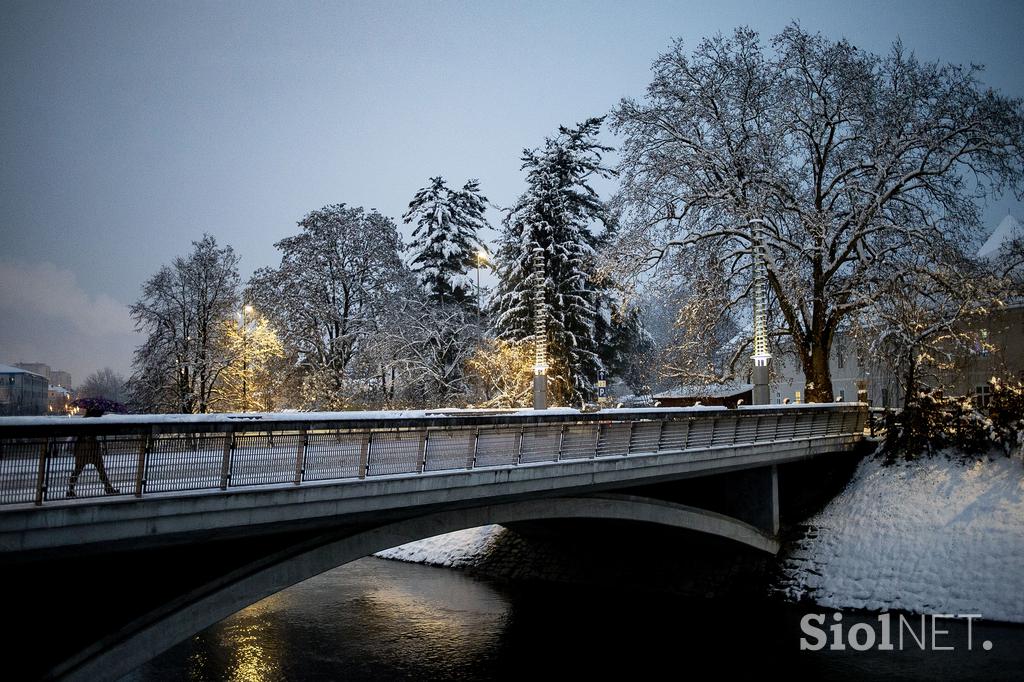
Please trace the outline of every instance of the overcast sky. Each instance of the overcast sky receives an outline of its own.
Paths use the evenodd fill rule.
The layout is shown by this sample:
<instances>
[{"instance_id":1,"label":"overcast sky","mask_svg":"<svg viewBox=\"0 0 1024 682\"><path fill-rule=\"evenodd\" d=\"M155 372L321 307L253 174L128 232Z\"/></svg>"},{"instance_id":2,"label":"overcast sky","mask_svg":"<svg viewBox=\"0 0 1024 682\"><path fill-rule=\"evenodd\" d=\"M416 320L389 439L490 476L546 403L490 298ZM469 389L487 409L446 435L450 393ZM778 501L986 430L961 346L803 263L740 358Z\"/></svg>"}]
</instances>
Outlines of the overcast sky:
<instances>
[{"instance_id":1,"label":"overcast sky","mask_svg":"<svg viewBox=\"0 0 1024 682\"><path fill-rule=\"evenodd\" d=\"M277 3L273 2L0 2L0 363L35 361L71 371L76 383L104 365L129 374L132 348L138 343L125 307L137 298L143 281L206 232L240 252L244 277L260 266L277 264L273 242L292 233L303 214L332 202L360 205L399 219L413 193L438 173L455 185L476 176L492 202L508 206L523 189L520 150L538 145L560 125L606 113L623 96L642 96L652 60L678 35L692 47L701 37L745 24L769 36L796 18L803 26L881 53L898 37L922 58L985 65L984 82L1014 97L1024 96L1024 6L1022 2L682 2L389 2ZM986 209L992 227L1009 210L1024 218L1020 204L1004 197Z\"/></svg>"}]
</instances>

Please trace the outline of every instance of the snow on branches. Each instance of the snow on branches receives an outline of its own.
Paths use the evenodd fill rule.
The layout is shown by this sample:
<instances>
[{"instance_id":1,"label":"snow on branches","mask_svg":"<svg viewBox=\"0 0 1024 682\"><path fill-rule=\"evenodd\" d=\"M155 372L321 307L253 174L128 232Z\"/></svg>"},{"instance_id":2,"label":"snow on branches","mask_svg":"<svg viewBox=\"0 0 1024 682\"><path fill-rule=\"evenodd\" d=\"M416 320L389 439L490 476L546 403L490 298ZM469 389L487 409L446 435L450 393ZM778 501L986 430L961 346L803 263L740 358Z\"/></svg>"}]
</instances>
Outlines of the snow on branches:
<instances>
[{"instance_id":1,"label":"snow on branches","mask_svg":"<svg viewBox=\"0 0 1024 682\"><path fill-rule=\"evenodd\" d=\"M411 268L416 274L421 285L426 288L432 300L440 304L455 303L469 310L474 304L473 285L468 273L476 264L480 229L489 226L484 216L488 199L481 194L478 180L472 179L466 182L461 190L454 191L447 186L442 176L430 178L430 186L418 190L403 217L405 223L416 223L411 244Z\"/></svg>"},{"instance_id":2,"label":"snow on branches","mask_svg":"<svg viewBox=\"0 0 1024 682\"><path fill-rule=\"evenodd\" d=\"M622 189L618 199L628 218L614 257L621 266L637 271L675 251L690 268L698 267L703 245L714 253L727 275L721 286L731 298L747 299L754 246L765 249L772 303L781 315L773 332L790 336L802 363L811 401L832 399L828 357L837 329L856 313L873 307L884 292L877 284L903 267L900 257L937 241L963 248L980 227L976 199L990 190L1021 190L1024 173L1024 114L1021 103L980 87L975 69L920 61L898 44L881 57L804 30L794 23L775 36L768 50L756 33L746 28L705 39L689 55L679 40L653 63L653 78L642 101L624 99L612 115L612 127L626 138L621 155Z\"/></svg>"},{"instance_id":3,"label":"snow on branches","mask_svg":"<svg viewBox=\"0 0 1024 682\"><path fill-rule=\"evenodd\" d=\"M557 136L547 139L543 147L522 152L522 169L526 171L528 188L506 215L496 257L499 283L495 301L495 326L499 337L510 342L534 341L536 290L542 288L549 363L548 377L555 402L573 404L591 396L598 369L603 366L599 350L608 332L601 309L606 301L603 290L608 287L597 278L595 250L604 238L590 230L594 222L609 223L608 212L590 183L593 177L610 178L615 172L603 165L602 154L611 150L595 141L603 118L590 118L574 128L560 127ZM542 254L543 268L534 268L534 253Z\"/></svg>"}]
</instances>

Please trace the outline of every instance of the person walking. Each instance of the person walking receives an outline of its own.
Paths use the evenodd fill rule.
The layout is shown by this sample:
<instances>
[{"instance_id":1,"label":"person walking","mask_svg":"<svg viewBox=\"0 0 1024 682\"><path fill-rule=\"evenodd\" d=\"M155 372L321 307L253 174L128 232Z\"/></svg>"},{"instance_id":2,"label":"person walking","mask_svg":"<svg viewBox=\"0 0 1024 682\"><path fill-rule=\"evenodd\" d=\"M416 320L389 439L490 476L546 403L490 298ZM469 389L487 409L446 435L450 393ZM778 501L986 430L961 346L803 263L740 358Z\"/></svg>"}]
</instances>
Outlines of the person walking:
<instances>
[{"instance_id":1,"label":"person walking","mask_svg":"<svg viewBox=\"0 0 1024 682\"><path fill-rule=\"evenodd\" d=\"M107 495L116 495L120 492L111 482L106 471L101 450L101 445L96 436L88 435L77 437L74 447L74 453L75 465L69 479L67 497L71 498L76 497L75 488L78 478L87 465L91 464L97 469L101 483L103 484ZM85 413L84 417L99 417L103 415L103 410L91 407Z\"/></svg>"}]
</instances>

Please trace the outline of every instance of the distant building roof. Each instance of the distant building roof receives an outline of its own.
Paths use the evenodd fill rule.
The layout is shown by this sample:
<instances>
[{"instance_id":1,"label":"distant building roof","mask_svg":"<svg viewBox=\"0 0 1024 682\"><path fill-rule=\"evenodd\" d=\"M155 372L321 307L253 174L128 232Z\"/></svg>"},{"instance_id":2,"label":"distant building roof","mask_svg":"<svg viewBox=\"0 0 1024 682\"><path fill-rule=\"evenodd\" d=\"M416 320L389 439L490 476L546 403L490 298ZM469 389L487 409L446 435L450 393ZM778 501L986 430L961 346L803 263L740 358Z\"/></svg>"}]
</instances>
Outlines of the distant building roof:
<instances>
[{"instance_id":1,"label":"distant building roof","mask_svg":"<svg viewBox=\"0 0 1024 682\"><path fill-rule=\"evenodd\" d=\"M1024 239L1024 230L1019 221L1012 216L1008 214L995 229L977 253L977 258L993 258L997 257L1002 246L1017 239Z\"/></svg>"},{"instance_id":2,"label":"distant building roof","mask_svg":"<svg viewBox=\"0 0 1024 682\"><path fill-rule=\"evenodd\" d=\"M696 385L681 386L656 394L654 399L667 398L728 398L752 390L754 384L725 383L727 384Z\"/></svg>"},{"instance_id":3,"label":"distant building roof","mask_svg":"<svg viewBox=\"0 0 1024 682\"><path fill-rule=\"evenodd\" d=\"M49 385L48 390L52 392L63 393L70 395L70 391L62 386L56 385Z\"/></svg>"},{"instance_id":4,"label":"distant building roof","mask_svg":"<svg viewBox=\"0 0 1024 682\"><path fill-rule=\"evenodd\" d=\"M0 374L29 374L35 376L41 377L45 379L42 375L20 368L4 364L0 364Z\"/></svg>"}]
</instances>

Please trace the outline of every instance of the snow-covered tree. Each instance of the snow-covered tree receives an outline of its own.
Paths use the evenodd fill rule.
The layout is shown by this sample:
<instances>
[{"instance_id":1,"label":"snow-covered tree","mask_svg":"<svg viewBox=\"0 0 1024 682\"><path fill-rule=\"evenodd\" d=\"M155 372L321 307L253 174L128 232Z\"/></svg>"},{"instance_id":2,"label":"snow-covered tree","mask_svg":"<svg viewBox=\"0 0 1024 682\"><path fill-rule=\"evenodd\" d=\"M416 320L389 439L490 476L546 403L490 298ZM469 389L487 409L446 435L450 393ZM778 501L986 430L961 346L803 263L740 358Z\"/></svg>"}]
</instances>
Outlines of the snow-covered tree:
<instances>
[{"instance_id":1,"label":"snow-covered tree","mask_svg":"<svg viewBox=\"0 0 1024 682\"><path fill-rule=\"evenodd\" d=\"M280 361L285 357L282 344L277 334L266 319L249 310L247 305L238 315L239 320L224 320L226 342L232 361L223 373L220 389L221 407L224 411L271 411L275 409L275 398L282 379Z\"/></svg>"},{"instance_id":2,"label":"snow-covered tree","mask_svg":"<svg viewBox=\"0 0 1024 682\"><path fill-rule=\"evenodd\" d=\"M410 248L412 269L432 300L442 305L454 303L468 309L474 307L476 300L469 271L476 266L476 254L479 247L479 230L488 226L484 214L488 200L481 194L478 180L470 179L458 192L450 189L441 175L430 179L430 185L417 191L403 217L404 223L416 223Z\"/></svg>"},{"instance_id":3,"label":"snow-covered tree","mask_svg":"<svg viewBox=\"0 0 1024 682\"><path fill-rule=\"evenodd\" d=\"M385 344L389 350L392 364L397 367L403 383L397 387L405 405L421 408L465 405L469 391L465 374L466 363L479 346L481 334L474 315L455 305L442 305L409 297L404 301L392 320L384 329Z\"/></svg>"},{"instance_id":4,"label":"snow-covered tree","mask_svg":"<svg viewBox=\"0 0 1024 682\"><path fill-rule=\"evenodd\" d=\"M481 345L477 347L467 361L467 376L471 389L475 394L474 404L479 407L492 408L527 407L532 404L533 350L532 344L527 341L513 342L497 339L485 339Z\"/></svg>"},{"instance_id":5,"label":"snow-covered tree","mask_svg":"<svg viewBox=\"0 0 1024 682\"><path fill-rule=\"evenodd\" d=\"M772 307L780 313L774 332L789 335L801 361L811 402L832 400L828 357L838 328L887 295L877 284L904 266L898 256L938 240L968 245L977 234L980 213L976 199L993 190L1021 190L1024 135L1022 104L980 86L976 69L921 61L898 44L882 57L791 25L773 40L769 50L749 28L703 40L689 56L679 40L653 63L653 78L644 101L624 100L613 114L612 127L625 137L620 169L623 177L621 198L629 224L615 250L618 266L636 272L674 251L693 269L707 248L716 254L725 274L721 284L725 297L749 301L753 248L764 248Z\"/></svg>"},{"instance_id":6,"label":"snow-covered tree","mask_svg":"<svg viewBox=\"0 0 1024 682\"><path fill-rule=\"evenodd\" d=\"M978 336L977 325L998 303L1006 283L983 264L963 258L953 244L933 244L927 251L900 254L901 266L876 286L883 292L874 306L864 309L851 320L851 337L899 378L903 395L909 403L917 393L920 385L940 382L964 358L978 352L987 352L986 341Z\"/></svg>"},{"instance_id":7,"label":"snow-covered tree","mask_svg":"<svg viewBox=\"0 0 1024 682\"><path fill-rule=\"evenodd\" d=\"M121 403L128 403L128 395L125 377L110 368L106 367L89 375L75 391L76 397L81 398L102 398Z\"/></svg>"},{"instance_id":8,"label":"snow-covered tree","mask_svg":"<svg viewBox=\"0 0 1024 682\"><path fill-rule=\"evenodd\" d=\"M232 357L226 341L224 321L231 319L237 309L239 288L238 257L230 246L219 248L214 237L206 235L199 241L193 242L193 251L186 256L175 258L171 265L163 267L144 284L141 298L130 309L137 331L146 334L146 341L135 351L131 384L132 400L137 408L160 412L203 413L216 409L218 384L222 373L230 365Z\"/></svg>"},{"instance_id":9,"label":"snow-covered tree","mask_svg":"<svg viewBox=\"0 0 1024 682\"><path fill-rule=\"evenodd\" d=\"M743 346L736 341L740 331L734 301L730 299L721 284L726 275L717 259L708 254L700 263L700 267L688 269L681 275L666 271L662 280L651 287L658 297L658 301L669 311L673 319L672 328L662 340L659 362L662 374L678 383L695 386L721 383L730 379L739 358L743 357Z\"/></svg>"},{"instance_id":10,"label":"snow-covered tree","mask_svg":"<svg viewBox=\"0 0 1024 682\"><path fill-rule=\"evenodd\" d=\"M401 239L393 221L375 211L335 203L310 213L298 223L301 232L274 244L283 255L279 267L258 269L249 284L249 299L263 311L279 334L287 355L294 358L303 383L302 406L319 409L347 409L381 377L365 360L381 341L380 328L397 307L399 295L409 284L408 273L400 258Z\"/></svg>"},{"instance_id":11,"label":"snow-covered tree","mask_svg":"<svg viewBox=\"0 0 1024 682\"><path fill-rule=\"evenodd\" d=\"M575 403L591 396L598 369L602 366L599 350L608 337L609 322L602 307L607 300L597 274L595 249L605 235L593 231L594 224L610 222L605 206L590 183L595 178L611 178L615 172L603 165L602 154L611 150L595 140L603 118L590 118L572 129L564 126L538 150L524 150L522 169L527 171L527 190L507 213L495 258L499 282L495 300L495 325L498 336L510 342L534 341L534 316L535 294L538 284L543 287L547 334L549 388L556 402ZM533 266L535 255L540 254L543 265L539 270Z\"/></svg>"}]
</instances>

